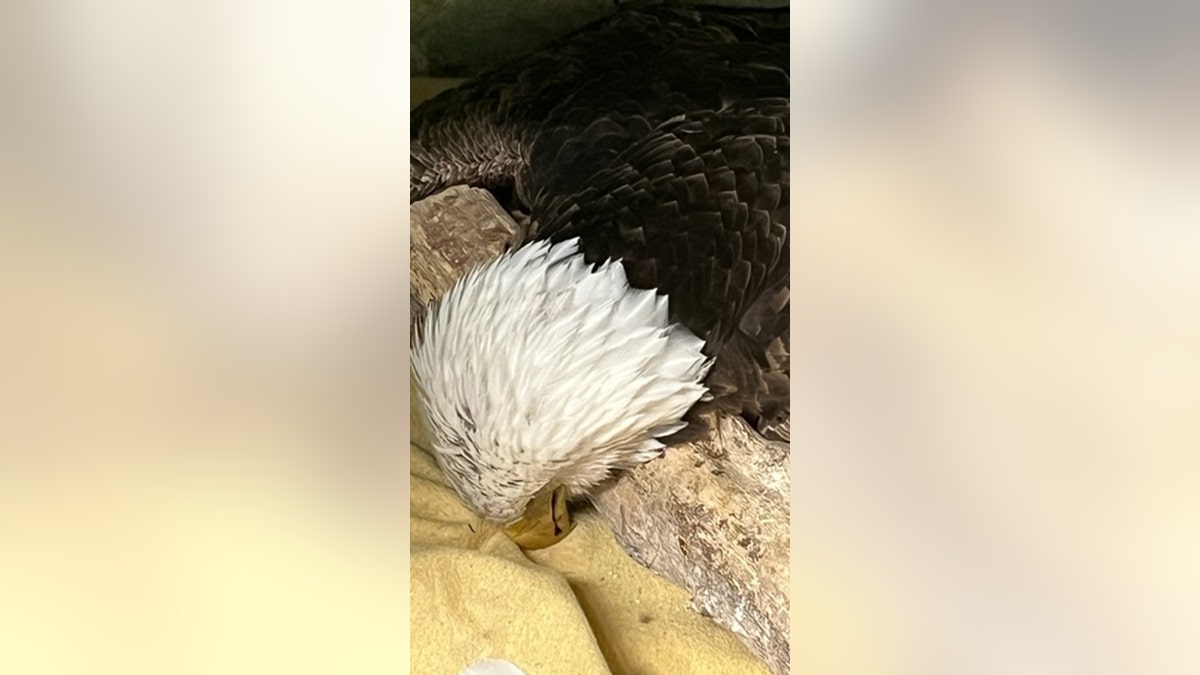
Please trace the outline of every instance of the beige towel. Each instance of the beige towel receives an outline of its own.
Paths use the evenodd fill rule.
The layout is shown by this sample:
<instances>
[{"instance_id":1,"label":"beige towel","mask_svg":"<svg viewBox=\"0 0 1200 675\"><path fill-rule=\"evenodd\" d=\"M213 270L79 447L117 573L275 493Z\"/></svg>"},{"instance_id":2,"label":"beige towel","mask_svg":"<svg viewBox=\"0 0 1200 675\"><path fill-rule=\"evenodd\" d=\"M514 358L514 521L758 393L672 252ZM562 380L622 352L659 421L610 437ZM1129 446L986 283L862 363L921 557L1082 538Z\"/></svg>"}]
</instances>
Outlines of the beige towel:
<instances>
[{"instance_id":1,"label":"beige towel","mask_svg":"<svg viewBox=\"0 0 1200 675\"><path fill-rule=\"evenodd\" d=\"M497 529L482 522L461 503L429 453L415 408L411 413L412 428L411 491L412 560L411 565L411 670L418 674L458 674L465 666L484 658L506 658L529 675L585 675L606 673L648 675L763 673L767 672L731 632L690 610L687 592L636 563L618 544L606 523L593 514L581 514L576 529L559 544L540 551L523 552Z\"/></svg>"}]
</instances>

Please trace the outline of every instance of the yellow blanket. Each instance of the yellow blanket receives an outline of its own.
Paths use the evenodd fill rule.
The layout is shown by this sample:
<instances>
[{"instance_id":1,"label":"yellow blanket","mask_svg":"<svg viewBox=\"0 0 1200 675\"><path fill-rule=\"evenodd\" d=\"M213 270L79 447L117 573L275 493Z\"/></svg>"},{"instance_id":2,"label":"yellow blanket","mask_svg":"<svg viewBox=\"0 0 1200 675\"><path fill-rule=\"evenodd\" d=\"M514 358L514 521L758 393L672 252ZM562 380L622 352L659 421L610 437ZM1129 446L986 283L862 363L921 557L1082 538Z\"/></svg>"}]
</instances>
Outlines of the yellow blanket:
<instances>
[{"instance_id":1,"label":"yellow blanket","mask_svg":"<svg viewBox=\"0 0 1200 675\"><path fill-rule=\"evenodd\" d=\"M467 665L485 658L505 658L529 675L587 675L603 673L649 675L760 673L767 672L732 633L689 609L688 592L639 565L620 548L607 524L593 514L580 514L576 529L559 544L539 551L522 552L503 532L482 522L463 505L445 479L426 447L413 393L411 477L411 671L418 674L457 674Z\"/></svg>"}]
</instances>

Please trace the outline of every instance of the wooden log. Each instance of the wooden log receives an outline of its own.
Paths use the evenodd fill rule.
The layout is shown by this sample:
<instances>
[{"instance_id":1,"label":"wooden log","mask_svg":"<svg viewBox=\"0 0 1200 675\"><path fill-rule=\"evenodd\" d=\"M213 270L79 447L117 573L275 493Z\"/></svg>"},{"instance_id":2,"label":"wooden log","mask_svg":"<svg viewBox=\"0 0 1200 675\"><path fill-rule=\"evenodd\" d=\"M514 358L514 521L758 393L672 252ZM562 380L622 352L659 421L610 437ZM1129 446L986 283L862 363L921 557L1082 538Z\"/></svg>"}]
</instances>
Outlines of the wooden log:
<instances>
[{"instance_id":1,"label":"wooden log","mask_svg":"<svg viewBox=\"0 0 1200 675\"><path fill-rule=\"evenodd\" d=\"M785 443L766 441L739 418L721 418L713 438L669 447L663 456L625 473L592 498L597 509L612 525L618 541L639 562L690 590L694 608L732 630L775 674L789 673L790 493L789 450Z\"/></svg>"},{"instance_id":2,"label":"wooden log","mask_svg":"<svg viewBox=\"0 0 1200 675\"><path fill-rule=\"evenodd\" d=\"M465 271L498 257L515 234L517 226L508 214L486 190L456 186L413 204L410 208L410 298L424 305L444 294Z\"/></svg>"},{"instance_id":3,"label":"wooden log","mask_svg":"<svg viewBox=\"0 0 1200 675\"><path fill-rule=\"evenodd\" d=\"M636 560L690 591L695 609L730 629L776 674L789 674L789 613L790 481L788 445L764 440L739 418L722 418L709 438L668 448L664 456L618 476L592 497L596 509L611 525L619 542ZM497 257L517 232L518 226L487 191L456 186L411 206L412 318L418 317L424 305L443 294L464 271Z\"/></svg>"}]
</instances>

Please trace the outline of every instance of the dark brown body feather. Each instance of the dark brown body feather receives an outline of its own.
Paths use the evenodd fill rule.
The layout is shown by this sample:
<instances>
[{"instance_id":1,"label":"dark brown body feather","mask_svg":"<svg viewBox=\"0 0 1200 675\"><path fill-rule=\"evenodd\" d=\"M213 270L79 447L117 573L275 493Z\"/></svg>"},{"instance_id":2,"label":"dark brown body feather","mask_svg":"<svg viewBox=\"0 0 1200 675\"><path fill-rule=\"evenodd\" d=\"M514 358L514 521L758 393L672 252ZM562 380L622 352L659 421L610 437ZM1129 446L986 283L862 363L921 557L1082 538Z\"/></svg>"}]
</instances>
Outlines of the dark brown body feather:
<instances>
[{"instance_id":1,"label":"dark brown body feather","mask_svg":"<svg viewBox=\"0 0 1200 675\"><path fill-rule=\"evenodd\" d=\"M785 14L658 8L620 11L615 17L590 25L539 52L432 99L413 111L410 198L414 201L454 184L469 184L515 195L515 207L528 214L522 241L577 238L588 262L621 258L631 284L669 294L671 317L702 337L716 362L707 382L720 409L741 414L765 431L788 417L789 208L788 123L788 39Z\"/></svg>"}]
</instances>

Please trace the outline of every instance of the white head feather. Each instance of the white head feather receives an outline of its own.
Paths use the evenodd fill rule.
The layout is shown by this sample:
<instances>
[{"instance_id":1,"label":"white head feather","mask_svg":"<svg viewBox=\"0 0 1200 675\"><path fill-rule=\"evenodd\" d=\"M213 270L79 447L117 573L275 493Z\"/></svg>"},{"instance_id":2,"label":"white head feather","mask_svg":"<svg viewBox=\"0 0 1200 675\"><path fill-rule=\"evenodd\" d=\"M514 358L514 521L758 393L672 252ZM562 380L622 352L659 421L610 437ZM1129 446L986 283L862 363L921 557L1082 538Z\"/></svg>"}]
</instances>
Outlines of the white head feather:
<instances>
[{"instance_id":1,"label":"white head feather","mask_svg":"<svg viewBox=\"0 0 1200 675\"><path fill-rule=\"evenodd\" d=\"M467 273L429 312L412 348L412 367L419 389L425 423L439 464L464 501L483 516L506 523L519 518L529 500L544 486L554 481L577 493L594 486L616 469L629 468L658 456L663 446L657 439L685 427L682 416L707 393L702 383L711 363L702 353L703 341L667 318L668 299L651 291L630 288L621 264L610 260L593 271L572 239L552 246L545 241L529 244Z\"/></svg>"}]
</instances>

